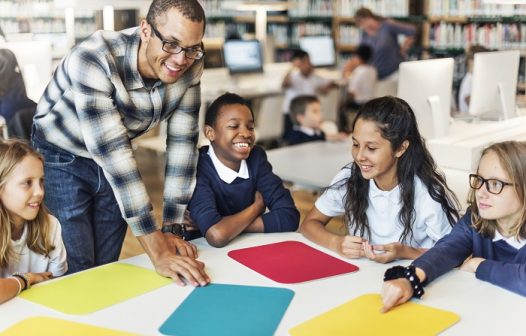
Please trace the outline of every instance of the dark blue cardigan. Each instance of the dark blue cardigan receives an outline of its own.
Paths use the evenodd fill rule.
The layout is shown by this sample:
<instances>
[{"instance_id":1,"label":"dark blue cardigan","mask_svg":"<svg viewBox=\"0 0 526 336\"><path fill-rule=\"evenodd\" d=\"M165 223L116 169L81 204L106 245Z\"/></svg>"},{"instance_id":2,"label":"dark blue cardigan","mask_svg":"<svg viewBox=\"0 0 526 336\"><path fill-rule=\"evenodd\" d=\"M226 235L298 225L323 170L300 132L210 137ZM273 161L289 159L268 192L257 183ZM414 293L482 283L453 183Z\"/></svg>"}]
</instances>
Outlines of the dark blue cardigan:
<instances>
[{"instance_id":1,"label":"dark blue cardigan","mask_svg":"<svg viewBox=\"0 0 526 336\"><path fill-rule=\"evenodd\" d=\"M485 238L471 226L470 210L458 222L450 233L441 239L428 251L414 261L414 265L424 270L427 278L428 283L455 267L460 266L468 256L479 257L487 259L478 266L476 273L477 278L491 283L522 295L526 297L526 245L518 250L502 240L493 242L491 238Z\"/></svg>"},{"instance_id":2,"label":"dark blue cardigan","mask_svg":"<svg viewBox=\"0 0 526 336\"><path fill-rule=\"evenodd\" d=\"M247 179L237 178L230 184L222 181L214 167L208 152L208 146L203 146L199 152L199 159L197 167L197 180L195 190L188 207L192 219L197 225L204 236L208 229L220 221L222 217L236 214L248 207L254 202L254 196L256 191L260 192L269 211L262 216L265 233L293 231L297 230L300 216L289 191L283 187L282 180L272 172L272 168L267 159L265 150L255 145L246 161L250 177Z\"/></svg>"},{"instance_id":3,"label":"dark blue cardigan","mask_svg":"<svg viewBox=\"0 0 526 336\"><path fill-rule=\"evenodd\" d=\"M326 140L326 136L324 132L322 132L319 134L310 135L305 133L300 130L296 129L291 129L287 134L285 139L288 143L289 145L293 145L314 141L324 141Z\"/></svg>"}]
</instances>

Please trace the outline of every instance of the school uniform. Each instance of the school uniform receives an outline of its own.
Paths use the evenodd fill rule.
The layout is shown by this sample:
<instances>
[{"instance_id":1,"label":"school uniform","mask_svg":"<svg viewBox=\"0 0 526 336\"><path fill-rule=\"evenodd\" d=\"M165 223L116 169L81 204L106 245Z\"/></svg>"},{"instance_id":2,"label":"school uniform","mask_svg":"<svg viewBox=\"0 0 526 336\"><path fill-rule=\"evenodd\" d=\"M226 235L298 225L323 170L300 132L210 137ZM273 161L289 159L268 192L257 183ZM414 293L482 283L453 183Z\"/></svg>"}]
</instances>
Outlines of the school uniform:
<instances>
[{"instance_id":1,"label":"school uniform","mask_svg":"<svg viewBox=\"0 0 526 336\"><path fill-rule=\"evenodd\" d=\"M323 87L329 84L331 80L322 77L313 73L306 77L299 71L294 71L289 75L290 86L285 91L285 97L283 103L282 110L284 114L284 139L291 130L293 126L289 113L290 109L290 104L293 99L299 96L306 95L318 96L318 90Z\"/></svg>"},{"instance_id":2,"label":"school uniform","mask_svg":"<svg viewBox=\"0 0 526 336\"><path fill-rule=\"evenodd\" d=\"M370 243L375 245L386 244L399 241L403 230L403 226L399 219L399 212L403 205L399 185L389 191L384 191L379 189L373 179L369 180L368 207L366 211L371 235ZM451 231L451 226L444 211L439 203L432 199L425 186L419 178L415 177L414 203L415 217L412 229L413 235L407 238L406 245L417 248L430 248L437 241ZM333 217L344 215L345 211L344 207L347 196L346 182L351 175L350 164L341 170L332 181L330 186L318 199L315 204L316 208L326 216ZM369 239L364 232L358 232L354 234L354 230L348 222L349 234L363 237Z\"/></svg>"},{"instance_id":3,"label":"school uniform","mask_svg":"<svg viewBox=\"0 0 526 336\"><path fill-rule=\"evenodd\" d=\"M0 277L3 278L10 276L16 272L26 273L30 272L35 273L48 272L52 272L54 277L61 276L67 271L66 252L61 234L61 227L57 219L50 215L50 222L51 228L50 232L51 242L55 249L50 252L48 256L37 253L29 249L27 244L28 234L27 223L24 227L22 235L19 239L11 242L15 254L18 259L17 262L10 263L6 268L0 268Z\"/></svg>"},{"instance_id":4,"label":"school uniform","mask_svg":"<svg viewBox=\"0 0 526 336\"><path fill-rule=\"evenodd\" d=\"M517 241L515 237L505 238L497 231L494 237L484 237L472 226L470 210L459 220L450 233L437 242L435 246L413 262L415 266L421 268L426 273L426 283L430 282L453 268L462 264L470 255L486 259L479 265L475 274L476 278L493 284L524 296L526 296L526 239Z\"/></svg>"},{"instance_id":5,"label":"school uniform","mask_svg":"<svg viewBox=\"0 0 526 336\"><path fill-rule=\"evenodd\" d=\"M238 173L222 164L215 154L212 146L203 146L199 151L196 186L193 196L189 204L190 217L198 226L203 235L224 217L236 214L253 204L256 191L261 193L268 211L261 216L265 233L272 232L278 232L297 231L300 215L288 190L284 188L282 180L272 172L272 167L268 161L264 150L258 146L253 147L248 158L242 161Z\"/></svg>"},{"instance_id":6,"label":"school uniform","mask_svg":"<svg viewBox=\"0 0 526 336\"><path fill-rule=\"evenodd\" d=\"M349 80L347 91L353 94L353 102L358 105L363 105L374 97L374 92L378 76L377 71L372 65L366 64L361 64L354 69Z\"/></svg>"},{"instance_id":7,"label":"school uniform","mask_svg":"<svg viewBox=\"0 0 526 336\"><path fill-rule=\"evenodd\" d=\"M286 136L286 140L289 145L301 144L302 143L314 141L326 141L326 136L324 132L320 130L316 130L311 128L294 125L292 129Z\"/></svg>"}]
</instances>

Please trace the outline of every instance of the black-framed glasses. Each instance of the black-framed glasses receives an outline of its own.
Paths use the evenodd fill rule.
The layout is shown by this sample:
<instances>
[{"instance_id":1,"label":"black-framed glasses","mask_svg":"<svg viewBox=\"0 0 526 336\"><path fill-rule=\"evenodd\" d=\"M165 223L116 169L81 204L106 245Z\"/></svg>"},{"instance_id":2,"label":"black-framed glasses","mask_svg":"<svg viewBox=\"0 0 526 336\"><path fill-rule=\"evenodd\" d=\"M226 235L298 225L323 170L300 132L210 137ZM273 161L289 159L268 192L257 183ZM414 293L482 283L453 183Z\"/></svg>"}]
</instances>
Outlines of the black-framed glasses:
<instances>
[{"instance_id":1,"label":"black-framed glasses","mask_svg":"<svg viewBox=\"0 0 526 336\"><path fill-rule=\"evenodd\" d=\"M474 189L479 189L485 184L488 192L494 194L500 194L505 186L512 186L513 183L506 182L496 179L485 179L480 176L476 174L469 174L470 187Z\"/></svg>"},{"instance_id":2,"label":"black-framed glasses","mask_svg":"<svg viewBox=\"0 0 526 336\"><path fill-rule=\"evenodd\" d=\"M162 44L162 50L168 53L174 54L178 54L184 51L185 58L200 60L206 53L200 48L185 48L179 45L177 42L173 41L165 40L160 33L154 26L152 23L149 23L154 33L160 40Z\"/></svg>"}]
</instances>

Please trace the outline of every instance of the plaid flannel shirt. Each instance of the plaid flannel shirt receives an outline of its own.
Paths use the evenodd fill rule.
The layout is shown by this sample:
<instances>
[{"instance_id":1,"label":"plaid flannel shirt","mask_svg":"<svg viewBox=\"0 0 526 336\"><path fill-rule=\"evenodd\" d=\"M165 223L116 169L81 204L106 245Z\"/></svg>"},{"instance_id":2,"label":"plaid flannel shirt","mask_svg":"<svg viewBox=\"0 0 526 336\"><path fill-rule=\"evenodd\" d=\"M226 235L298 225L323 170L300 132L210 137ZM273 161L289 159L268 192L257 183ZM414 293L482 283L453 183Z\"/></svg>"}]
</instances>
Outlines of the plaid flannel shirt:
<instances>
[{"instance_id":1,"label":"plaid flannel shirt","mask_svg":"<svg viewBox=\"0 0 526 336\"><path fill-rule=\"evenodd\" d=\"M184 212L195 187L195 169L197 161L198 116L200 104L200 80L203 69L203 60L196 61L176 83L167 85L157 80L152 86L145 83L138 70L138 53L140 42L139 29L132 28L119 32L97 32L74 48L61 62L38 105L34 122L38 131L49 142L73 154L93 159L102 169L114 192L122 214L136 236L150 233L158 229L151 203L140 175L132 149L131 140L151 129L163 120L168 120L167 159L164 194L164 222L183 222Z\"/></svg>"}]
</instances>

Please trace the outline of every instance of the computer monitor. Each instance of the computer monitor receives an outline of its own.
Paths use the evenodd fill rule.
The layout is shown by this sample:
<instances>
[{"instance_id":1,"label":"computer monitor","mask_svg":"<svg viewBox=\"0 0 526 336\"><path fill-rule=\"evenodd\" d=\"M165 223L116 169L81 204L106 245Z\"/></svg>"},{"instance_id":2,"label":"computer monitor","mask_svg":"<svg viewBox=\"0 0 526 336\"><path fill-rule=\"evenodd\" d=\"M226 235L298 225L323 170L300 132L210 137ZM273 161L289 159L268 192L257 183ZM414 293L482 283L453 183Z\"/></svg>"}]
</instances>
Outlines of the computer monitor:
<instances>
[{"instance_id":1,"label":"computer monitor","mask_svg":"<svg viewBox=\"0 0 526 336\"><path fill-rule=\"evenodd\" d=\"M307 36L299 39L299 44L301 49L305 51L309 54L311 63L316 67L321 67L334 66L336 63L336 59L334 43L333 39L329 36Z\"/></svg>"},{"instance_id":2,"label":"computer monitor","mask_svg":"<svg viewBox=\"0 0 526 336\"><path fill-rule=\"evenodd\" d=\"M516 116L516 110L515 106L516 98L516 92L519 70L520 52L517 49L508 51L483 52L474 54L474 59L472 83L468 113L481 119L496 120L506 119Z\"/></svg>"},{"instance_id":3,"label":"computer monitor","mask_svg":"<svg viewBox=\"0 0 526 336\"><path fill-rule=\"evenodd\" d=\"M404 99L411 107L415 113L420 133L424 138L429 139L441 137L447 135L449 129L454 63L453 57L437 59L406 62L401 63L399 67L398 97Z\"/></svg>"},{"instance_id":4,"label":"computer monitor","mask_svg":"<svg viewBox=\"0 0 526 336\"><path fill-rule=\"evenodd\" d=\"M237 74L259 72L263 72L263 60L260 42L257 40L228 40L224 42L223 49L223 54L225 65L231 74Z\"/></svg>"}]
</instances>

